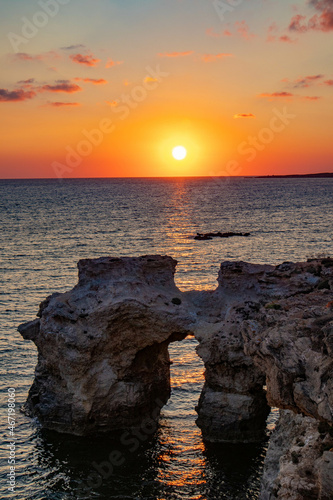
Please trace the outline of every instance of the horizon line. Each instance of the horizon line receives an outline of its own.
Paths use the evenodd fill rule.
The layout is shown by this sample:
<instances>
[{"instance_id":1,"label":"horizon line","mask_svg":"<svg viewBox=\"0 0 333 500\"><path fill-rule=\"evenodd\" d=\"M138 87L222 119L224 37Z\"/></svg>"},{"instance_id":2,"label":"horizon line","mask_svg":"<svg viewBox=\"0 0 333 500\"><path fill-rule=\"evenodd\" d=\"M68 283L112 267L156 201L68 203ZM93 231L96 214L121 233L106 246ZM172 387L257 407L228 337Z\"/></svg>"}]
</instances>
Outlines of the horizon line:
<instances>
[{"instance_id":1,"label":"horizon line","mask_svg":"<svg viewBox=\"0 0 333 500\"><path fill-rule=\"evenodd\" d=\"M0 178L0 181L30 180L53 180L57 181L76 180L106 179L150 179L177 179L175 178L184 179L189 178L205 179L209 178L214 179L229 179L233 178L237 179L246 178L272 178L305 177L333 177L333 171L331 172L305 173L297 174L271 174L251 175L227 176L229 175L221 176L204 175L202 176L189 175L169 176L118 176L114 177L110 176L106 177L102 176L98 177L68 177L64 178L50 177L28 177L6 178Z\"/></svg>"}]
</instances>

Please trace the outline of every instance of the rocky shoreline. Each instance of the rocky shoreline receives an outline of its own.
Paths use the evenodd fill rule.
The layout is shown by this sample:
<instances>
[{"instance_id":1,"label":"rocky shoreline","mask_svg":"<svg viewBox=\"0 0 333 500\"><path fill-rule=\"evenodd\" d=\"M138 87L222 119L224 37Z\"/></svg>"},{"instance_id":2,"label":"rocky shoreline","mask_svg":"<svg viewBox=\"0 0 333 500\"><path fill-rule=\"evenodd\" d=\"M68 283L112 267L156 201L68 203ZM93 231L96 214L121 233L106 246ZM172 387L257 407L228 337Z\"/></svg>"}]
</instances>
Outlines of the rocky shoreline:
<instances>
[{"instance_id":1,"label":"rocky shoreline","mask_svg":"<svg viewBox=\"0 0 333 500\"><path fill-rule=\"evenodd\" d=\"M286 262L278 266L258 265L241 262L223 262L220 269L217 290L181 292L174 283L176 261L167 256L145 256L136 258L104 258L79 261L79 282L70 292L50 295L41 305L36 319L19 327L22 337L34 342L38 349L38 363L26 406L29 413L38 417L45 428L81 436L140 426L148 417L158 419L160 409L170 396L170 384L168 344L190 334L195 335L199 343L197 351L205 364L205 383L197 408L199 425L204 440L216 442L252 442L262 439L270 406L280 407L280 418L269 445L262 482L261 500L285 499L300 500L316 498L326 500L333 499L333 259L314 259L299 263Z\"/></svg>"}]
</instances>

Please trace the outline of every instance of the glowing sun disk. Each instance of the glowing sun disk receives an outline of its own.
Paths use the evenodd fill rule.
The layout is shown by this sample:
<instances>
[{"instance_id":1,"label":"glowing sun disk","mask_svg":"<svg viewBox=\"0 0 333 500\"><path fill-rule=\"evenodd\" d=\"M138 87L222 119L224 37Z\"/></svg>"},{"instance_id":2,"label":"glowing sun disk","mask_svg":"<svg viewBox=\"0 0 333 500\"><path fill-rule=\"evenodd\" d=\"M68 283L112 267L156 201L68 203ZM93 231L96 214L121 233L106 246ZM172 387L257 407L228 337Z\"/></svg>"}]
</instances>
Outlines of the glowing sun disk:
<instances>
[{"instance_id":1,"label":"glowing sun disk","mask_svg":"<svg viewBox=\"0 0 333 500\"><path fill-rule=\"evenodd\" d=\"M187 151L185 147L183 146L177 146L173 148L172 152L172 156L177 160L183 160L187 155Z\"/></svg>"}]
</instances>

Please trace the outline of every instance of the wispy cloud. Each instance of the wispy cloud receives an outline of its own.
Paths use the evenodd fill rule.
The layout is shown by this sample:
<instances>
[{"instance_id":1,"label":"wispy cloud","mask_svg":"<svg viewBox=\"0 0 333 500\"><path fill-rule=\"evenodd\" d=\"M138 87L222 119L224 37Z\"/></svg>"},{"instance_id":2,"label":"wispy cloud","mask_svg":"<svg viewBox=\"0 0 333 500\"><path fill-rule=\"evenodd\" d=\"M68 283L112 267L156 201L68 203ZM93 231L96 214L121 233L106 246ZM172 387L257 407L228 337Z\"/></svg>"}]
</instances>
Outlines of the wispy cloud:
<instances>
[{"instance_id":1,"label":"wispy cloud","mask_svg":"<svg viewBox=\"0 0 333 500\"><path fill-rule=\"evenodd\" d=\"M21 80L16 83L20 84L29 86L35 83L35 79L33 78L32 78L25 80Z\"/></svg>"},{"instance_id":2,"label":"wispy cloud","mask_svg":"<svg viewBox=\"0 0 333 500\"><path fill-rule=\"evenodd\" d=\"M283 91L281 92L267 93L263 93L259 95L259 97L264 98L268 98L269 100L280 99L300 99L312 101L316 101L322 98L319 96L302 96L289 92Z\"/></svg>"},{"instance_id":3,"label":"wispy cloud","mask_svg":"<svg viewBox=\"0 0 333 500\"><path fill-rule=\"evenodd\" d=\"M52 85L44 85L38 89L42 92L46 91L49 92L55 92L74 93L80 91L82 91L82 88L76 84L74 84L68 81L59 81Z\"/></svg>"},{"instance_id":4,"label":"wispy cloud","mask_svg":"<svg viewBox=\"0 0 333 500\"><path fill-rule=\"evenodd\" d=\"M234 23L233 28L228 24L226 29L220 32L215 32L213 28L209 28L205 31L207 35L214 38L227 37L235 36L243 38L246 40L254 39L257 36L255 34L250 32L250 29L245 20L241 20L243 21L238 21Z\"/></svg>"},{"instance_id":5,"label":"wispy cloud","mask_svg":"<svg viewBox=\"0 0 333 500\"><path fill-rule=\"evenodd\" d=\"M206 63L211 62L228 57L230 57L233 55L230 53L220 53L216 54L206 54L202 55L201 60Z\"/></svg>"},{"instance_id":6,"label":"wispy cloud","mask_svg":"<svg viewBox=\"0 0 333 500\"><path fill-rule=\"evenodd\" d=\"M59 59L61 58L60 54L59 54L55 51L48 51L48 52L37 54L22 53L10 54L11 59L18 61L43 61Z\"/></svg>"},{"instance_id":7,"label":"wispy cloud","mask_svg":"<svg viewBox=\"0 0 333 500\"><path fill-rule=\"evenodd\" d=\"M5 89L0 89L0 102L19 102L29 100L35 97L36 96L36 92L32 91L26 91L22 89L17 89L12 91Z\"/></svg>"},{"instance_id":8,"label":"wispy cloud","mask_svg":"<svg viewBox=\"0 0 333 500\"><path fill-rule=\"evenodd\" d=\"M89 54L90 55L74 54L76 55L71 55L70 58L73 62L91 67L95 67L100 61L100 59L95 58L93 55Z\"/></svg>"},{"instance_id":9,"label":"wispy cloud","mask_svg":"<svg viewBox=\"0 0 333 500\"><path fill-rule=\"evenodd\" d=\"M316 101L322 98L319 96L305 96L304 99L312 101Z\"/></svg>"},{"instance_id":10,"label":"wispy cloud","mask_svg":"<svg viewBox=\"0 0 333 500\"><path fill-rule=\"evenodd\" d=\"M182 52L174 52L158 53L158 56L161 57L167 57L171 58L176 57L183 57L188 56L194 53L194 51L186 51Z\"/></svg>"},{"instance_id":11,"label":"wispy cloud","mask_svg":"<svg viewBox=\"0 0 333 500\"><path fill-rule=\"evenodd\" d=\"M266 41L269 42L275 42L292 43L296 43L298 39L294 39L289 36L290 35L284 34L279 34L279 29L276 23L274 21L268 28Z\"/></svg>"},{"instance_id":12,"label":"wispy cloud","mask_svg":"<svg viewBox=\"0 0 333 500\"><path fill-rule=\"evenodd\" d=\"M123 64L124 61L115 61L110 58L109 58L105 66L106 69L111 68L115 66Z\"/></svg>"},{"instance_id":13,"label":"wispy cloud","mask_svg":"<svg viewBox=\"0 0 333 500\"><path fill-rule=\"evenodd\" d=\"M310 0L309 5L315 9L318 13L309 18L307 16L299 14L295 15L291 20L289 26L289 31L295 31L299 33L305 33L309 31L317 31L328 32L333 30L333 0Z\"/></svg>"},{"instance_id":14,"label":"wispy cloud","mask_svg":"<svg viewBox=\"0 0 333 500\"><path fill-rule=\"evenodd\" d=\"M235 119L244 118L255 118L255 115L251 113L237 113L239 114L235 114L233 118Z\"/></svg>"},{"instance_id":15,"label":"wispy cloud","mask_svg":"<svg viewBox=\"0 0 333 500\"><path fill-rule=\"evenodd\" d=\"M301 78L297 79L294 83L294 87L297 88L306 88L316 83L323 78L324 78L324 75L322 75L318 74L320 75L314 75L308 76Z\"/></svg>"},{"instance_id":16,"label":"wispy cloud","mask_svg":"<svg viewBox=\"0 0 333 500\"><path fill-rule=\"evenodd\" d=\"M112 100L114 101L106 101L106 104L110 106L111 107L116 107L118 105L118 101L116 100Z\"/></svg>"},{"instance_id":17,"label":"wispy cloud","mask_svg":"<svg viewBox=\"0 0 333 500\"><path fill-rule=\"evenodd\" d=\"M287 35L283 35L279 37L278 38L277 40L281 42L288 43L296 43L297 41L297 39L293 39L289 36Z\"/></svg>"},{"instance_id":18,"label":"wispy cloud","mask_svg":"<svg viewBox=\"0 0 333 500\"><path fill-rule=\"evenodd\" d=\"M282 91L283 92L265 93L261 93L258 97L273 99L290 98L295 97L293 93Z\"/></svg>"},{"instance_id":19,"label":"wispy cloud","mask_svg":"<svg viewBox=\"0 0 333 500\"><path fill-rule=\"evenodd\" d=\"M249 27L245 21L244 19L243 21L237 22L235 23L235 27L238 34L243 38L247 40L249 40L255 37L256 35L252 33L250 33L250 31Z\"/></svg>"},{"instance_id":20,"label":"wispy cloud","mask_svg":"<svg viewBox=\"0 0 333 500\"><path fill-rule=\"evenodd\" d=\"M333 80L327 80L323 82L323 84L329 86L333 86Z\"/></svg>"},{"instance_id":21,"label":"wispy cloud","mask_svg":"<svg viewBox=\"0 0 333 500\"><path fill-rule=\"evenodd\" d=\"M83 48L86 48L85 45L81 44L77 44L75 45L71 45L63 47L61 47L61 50L75 50Z\"/></svg>"},{"instance_id":22,"label":"wispy cloud","mask_svg":"<svg viewBox=\"0 0 333 500\"><path fill-rule=\"evenodd\" d=\"M73 79L76 81L82 81L86 83L91 83L95 85L106 84L108 83L108 81L104 79L100 78L101 79L87 78L83 78L77 77Z\"/></svg>"},{"instance_id":23,"label":"wispy cloud","mask_svg":"<svg viewBox=\"0 0 333 500\"><path fill-rule=\"evenodd\" d=\"M58 108L59 107L71 107L80 106L81 104L77 102L48 102L47 106L48 105L49 106Z\"/></svg>"}]
</instances>

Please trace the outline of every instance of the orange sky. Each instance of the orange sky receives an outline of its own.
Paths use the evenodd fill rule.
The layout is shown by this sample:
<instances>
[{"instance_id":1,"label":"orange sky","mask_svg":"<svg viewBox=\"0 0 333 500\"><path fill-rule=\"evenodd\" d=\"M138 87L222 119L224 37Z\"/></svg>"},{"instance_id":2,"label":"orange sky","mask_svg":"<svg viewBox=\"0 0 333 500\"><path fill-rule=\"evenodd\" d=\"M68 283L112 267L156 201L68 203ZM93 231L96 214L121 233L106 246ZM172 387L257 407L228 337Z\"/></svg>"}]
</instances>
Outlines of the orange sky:
<instances>
[{"instance_id":1,"label":"orange sky","mask_svg":"<svg viewBox=\"0 0 333 500\"><path fill-rule=\"evenodd\" d=\"M0 85L1 133L0 160L0 178L184 176L263 175L333 171L332 146L333 75L331 61L333 26L333 1L299 1L296 5L291 1L278 2L259 0L244 1L233 7L227 1L171 0L167 4L161 0L127 1L96 0L93 4L87 0L47 0L38 3L19 0L15 2L2 2L1 37L2 43L0 56L3 67ZM187 150L187 156L182 162L172 158L172 148L182 144Z\"/></svg>"}]
</instances>

